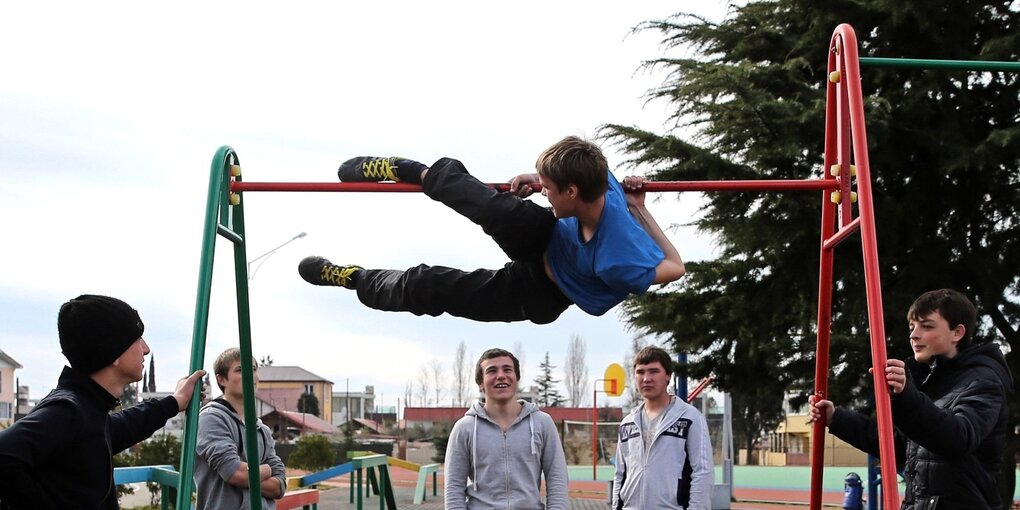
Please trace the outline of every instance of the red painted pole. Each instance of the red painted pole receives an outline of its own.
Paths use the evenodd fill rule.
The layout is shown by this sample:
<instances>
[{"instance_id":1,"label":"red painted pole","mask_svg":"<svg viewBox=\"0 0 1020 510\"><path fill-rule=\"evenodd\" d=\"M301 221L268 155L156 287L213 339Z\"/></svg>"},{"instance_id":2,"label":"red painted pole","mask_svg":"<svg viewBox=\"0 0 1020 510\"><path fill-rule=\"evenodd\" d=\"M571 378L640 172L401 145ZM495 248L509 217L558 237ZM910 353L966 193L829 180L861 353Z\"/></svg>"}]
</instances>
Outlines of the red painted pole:
<instances>
[{"instance_id":1,"label":"red painted pole","mask_svg":"<svg viewBox=\"0 0 1020 510\"><path fill-rule=\"evenodd\" d=\"M846 69L845 80L850 109L854 161L857 169L857 181L864 267L871 345L880 459L883 481L884 508L893 509L899 507L899 496L896 481L896 465L890 397L885 372L887 357L886 349L876 231L868 156L858 55L858 45L855 33L850 25L840 24L833 38L842 40L843 59Z\"/></svg>"},{"instance_id":2,"label":"red painted pole","mask_svg":"<svg viewBox=\"0 0 1020 510\"><path fill-rule=\"evenodd\" d=\"M831 332L831 307L833 264L834 252L825 248L825 243L832 235L835 229L835 208L830 200L829 191L824 191L821 197L821 229L819 273L815 383L814 393L817 398L827 399L830 336ZM824 467L824 446L826 429L824 421L817 421L813 426L811 456L811 470L809 504L810 510L821 510L822 482ZM835 183L835 177L827 173L836 160L837 126L836 95L834 83L829 82L827 87L823 168L827 171L825 179ZM828 71L831 72L839 66L834 53L829 51Z\"/></svg>"}]
</instances>

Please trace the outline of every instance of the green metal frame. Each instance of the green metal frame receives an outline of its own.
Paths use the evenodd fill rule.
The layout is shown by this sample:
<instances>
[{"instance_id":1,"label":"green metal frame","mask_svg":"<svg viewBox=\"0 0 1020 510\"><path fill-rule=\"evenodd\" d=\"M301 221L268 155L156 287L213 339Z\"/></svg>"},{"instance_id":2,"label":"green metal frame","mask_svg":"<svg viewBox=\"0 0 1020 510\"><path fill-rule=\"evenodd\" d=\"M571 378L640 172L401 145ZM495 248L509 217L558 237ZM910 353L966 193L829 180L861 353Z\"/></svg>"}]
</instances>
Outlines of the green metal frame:
<instances>
[{"instance_id":1,"label":"green metal frame","mask_svg":"<svg viewBox=\"0 0 1020 510\"><path fill-rule=\"evenodd\" d=\"M168 493L170 487L178 487L179 481L179 474L174 470L173 466L167 465L159 465L157 466L122 467L114 468L114 481L115 485L121 485L130 483L145 482L152 482L158 484L160 488L160 510L170 510Z\"/></svg>"},{"instance_id":2,"label":"green metal frame","mask_svg":"<svg viewBox=\"0 0 1020 510\"><path fill-rule=\"evenodd\" d=\"M231 168L240 168L239 158L230 146L222 146L212 160L203 231L200 267L189 373L203 368L210 306L210 300L217 233L232 242L234 249L235 281L241 360L252 359L250 315L243 201L231 206L230 196ZM189 402L181 458L181 467L176 508L190 508L193 478L200 394L196 391ZM253 370L250 363L242 363L242 376L246 443L250 445L257 444ZM247 448L247 456L251 510L262 510L262 500L260 492L259 460L257 448ZM240 181L242 176L236 175L232 179Z\"/></svg>"}]
</instances>

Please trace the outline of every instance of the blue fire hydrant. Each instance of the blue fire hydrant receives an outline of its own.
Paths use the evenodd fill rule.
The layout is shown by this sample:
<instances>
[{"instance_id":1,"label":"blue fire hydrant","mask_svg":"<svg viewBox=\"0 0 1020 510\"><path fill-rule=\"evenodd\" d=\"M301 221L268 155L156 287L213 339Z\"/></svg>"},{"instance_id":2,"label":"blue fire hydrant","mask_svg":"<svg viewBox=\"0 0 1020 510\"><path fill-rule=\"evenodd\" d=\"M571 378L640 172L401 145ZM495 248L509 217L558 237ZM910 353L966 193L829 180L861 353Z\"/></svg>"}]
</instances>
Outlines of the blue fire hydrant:
<instances>
[{"instance_id":1,"label":"blue fire hydrant","mask_svg":"<svg viewBox=\"0 0 1020 510\"><path fill-rule=\"evenodd\" d=\"M846 510L863 510L863 485L860 477L857 473L851 472L846 475L844 482L844 498L842 508Z\"/></svg>"}]
</instances>

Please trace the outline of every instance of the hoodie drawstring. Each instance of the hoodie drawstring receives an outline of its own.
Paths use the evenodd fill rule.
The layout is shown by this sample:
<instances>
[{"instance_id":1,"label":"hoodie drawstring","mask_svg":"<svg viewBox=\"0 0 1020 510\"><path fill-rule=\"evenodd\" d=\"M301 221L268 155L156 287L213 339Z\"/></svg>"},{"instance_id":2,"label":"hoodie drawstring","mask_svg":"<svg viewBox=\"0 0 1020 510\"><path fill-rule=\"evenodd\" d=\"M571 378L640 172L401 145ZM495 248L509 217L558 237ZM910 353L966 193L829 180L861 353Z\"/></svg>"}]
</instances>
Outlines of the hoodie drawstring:
<instances>
[{"instance_id":1,"label":"hoodie drawstring","mask_svg":"<svg viewBox=\"0 0 1020 510\"><path fill-rule=\"evenodd\" d=\"M538 453L536 442L536 437L534 427L533 419L534 413L528 415L529 421L530 437L531 455L537 455Z\"/></svg>"},{"instance_id":2,"label":"hoodie drawstring","mask_svg":"<svg viewBox=\"0 0 1020 510\"><path fill-rule=\"evenodd\" d=\"M475 415L472 439L472 447L471 458L472 474L471 478L472 482L473 490L478 491L477 464L477 440L478 420L478 416Z\"/></svg>"}]
</instances>

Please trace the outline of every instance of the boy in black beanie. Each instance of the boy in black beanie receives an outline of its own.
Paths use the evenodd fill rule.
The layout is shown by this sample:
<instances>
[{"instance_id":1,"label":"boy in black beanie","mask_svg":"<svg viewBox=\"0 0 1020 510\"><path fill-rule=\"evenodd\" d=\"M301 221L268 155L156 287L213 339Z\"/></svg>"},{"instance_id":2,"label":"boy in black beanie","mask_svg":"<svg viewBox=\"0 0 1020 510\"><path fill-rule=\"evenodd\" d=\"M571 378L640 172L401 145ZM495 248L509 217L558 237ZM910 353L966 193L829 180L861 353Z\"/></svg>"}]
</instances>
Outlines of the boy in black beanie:
<instances>
[{"instance_id":1,"label":"boy in black beanie","mask_svg":"<svg viewBox=\"0 0 1020 510\"><path fill-rule=\"evenodd\" d=\"M125 385L141 380L145 356L150 351L142 336L144 326L136 310L119 299L97 295L82 295L62 305L58 315L58 330L61 348L70 365L63 369L56 388L38 403L30 413L0 434L0 510L89 508L119 509L117 494L113 484L112 456L145 439L186 408L204 371L200 370L179 381L174 394L159 400L151 400L121 411L110 413L118 404Z\"/></svg>"}]
</instances>

